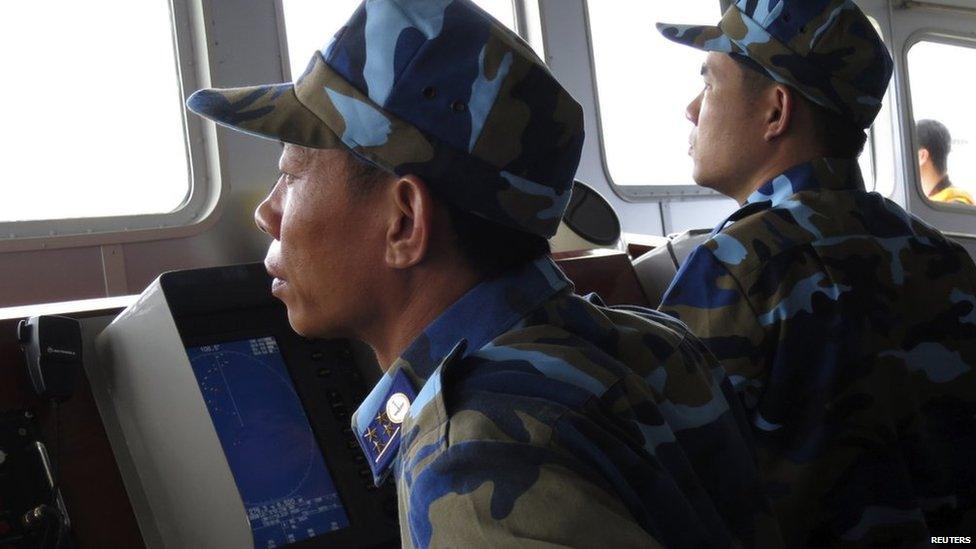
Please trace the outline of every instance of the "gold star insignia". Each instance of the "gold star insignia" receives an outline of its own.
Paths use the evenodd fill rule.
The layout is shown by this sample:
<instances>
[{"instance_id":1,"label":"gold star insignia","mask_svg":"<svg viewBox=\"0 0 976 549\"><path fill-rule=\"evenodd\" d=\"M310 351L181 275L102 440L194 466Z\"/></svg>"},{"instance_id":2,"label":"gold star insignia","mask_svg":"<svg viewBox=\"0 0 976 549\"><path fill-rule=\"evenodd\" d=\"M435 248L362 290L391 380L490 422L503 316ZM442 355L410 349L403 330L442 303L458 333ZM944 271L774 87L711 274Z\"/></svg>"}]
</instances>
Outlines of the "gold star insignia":
<instances>
[{"instance_id":1,"label":"gold star insignia","mask_svg":"<svg viewBox=\"0 0 976 549\"><path fill-rule=\"evenodd\" d=\"M383 428L386 435L388 437L392 436L394 430L391 424L387 422L388 423L383 423Z\"/></svg>"},{"instance_id":2,"label":"gold star insignia","mask_svg":"<svg viewBox=\"0 0 976 549\"><path fill-rule=\"evenodd\" d=\"M376 428L370 427L362 434L364 438L371 442L375 442L377 438L377 433Z\"/></svg>"},{"instance_id":3,"label":"gold star insignia","mask_svg":"<svg viewBox=\"0 0 976 549\"><path fill-rule=\"evenodd\" d=\"M382 412L381 412L376 416L375 421L380 423L381 424L387 422L387 417L385 411L384 411Z\"/></svg>"},{"instance_id":4,"label":"gold star insignia","mask_svg":"<svg viewBox=\"0 0 976 549\"><path fill-rule=\"evenodd\" d=\"M372 442L377 453L381 453L383 449L383 447L379 442L374 440Z\"/></svg>"}]
</instances>

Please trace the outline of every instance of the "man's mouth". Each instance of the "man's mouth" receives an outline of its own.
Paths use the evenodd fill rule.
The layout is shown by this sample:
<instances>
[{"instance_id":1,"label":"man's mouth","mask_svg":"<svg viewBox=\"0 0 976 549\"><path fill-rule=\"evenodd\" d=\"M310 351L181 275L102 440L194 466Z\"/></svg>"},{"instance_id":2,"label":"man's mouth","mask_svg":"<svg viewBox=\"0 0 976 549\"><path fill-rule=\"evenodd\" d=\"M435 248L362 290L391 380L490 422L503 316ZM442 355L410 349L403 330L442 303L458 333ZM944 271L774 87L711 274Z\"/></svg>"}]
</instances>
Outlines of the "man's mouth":
<instances>
[{"instance_id":1,"label":"man's mouth","mask_svg":"<svg viewBox=\"0 0 976 549\"><path fill-rule=\"evenodd\" d=\"M266 259L265 262L265 267L268 274L273 277L271 288L272 295L274 294L282 288L287 285L287 283L277 266L272 262Z\"/></svg>"},{"instance_id":2,"label":"man's mouth","mask_svg":"<svg viewBox=\"0 0 976 549\"><path fill-rule=\"evenodd\" d=\"M271 293L276 296L278 292L287 285L286 281L278 278L274 278L271 285Z\"/></svg>"}]
</instances>

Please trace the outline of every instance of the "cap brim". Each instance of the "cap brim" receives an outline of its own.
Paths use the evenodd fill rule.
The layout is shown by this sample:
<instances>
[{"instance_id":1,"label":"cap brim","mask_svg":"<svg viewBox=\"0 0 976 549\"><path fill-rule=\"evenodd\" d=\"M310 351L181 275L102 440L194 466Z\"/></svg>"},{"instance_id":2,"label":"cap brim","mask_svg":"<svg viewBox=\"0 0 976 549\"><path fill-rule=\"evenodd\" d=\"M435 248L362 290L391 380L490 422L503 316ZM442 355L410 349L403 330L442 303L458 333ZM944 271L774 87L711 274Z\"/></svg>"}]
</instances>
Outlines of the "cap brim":
<instances>
[{"instance_id":1,"label":"cap brim","mask_svg":"<svg viewBox=\"0 0 976 549\"><path fill-rule=\"evenodd\" d=\"M666 38L676 43L692 47L704 51L727 53L741 53L742 49L729 38L718 26L698 25L684 25L657 23L656 28Z\"/></svg>"},{"instance_id":2,"label":"cap brim","mask_svg":"<svg viewBox=\"0 0 976 549\"><path fill-rule=\"evenodd\" d=\"M339 136L299 101L293 83L285 83L237 88L199 90L189 97L186 104L191 111L224 126L256 136L309 147L323 149L344 147Z\"/></svg>"}]
</instances>

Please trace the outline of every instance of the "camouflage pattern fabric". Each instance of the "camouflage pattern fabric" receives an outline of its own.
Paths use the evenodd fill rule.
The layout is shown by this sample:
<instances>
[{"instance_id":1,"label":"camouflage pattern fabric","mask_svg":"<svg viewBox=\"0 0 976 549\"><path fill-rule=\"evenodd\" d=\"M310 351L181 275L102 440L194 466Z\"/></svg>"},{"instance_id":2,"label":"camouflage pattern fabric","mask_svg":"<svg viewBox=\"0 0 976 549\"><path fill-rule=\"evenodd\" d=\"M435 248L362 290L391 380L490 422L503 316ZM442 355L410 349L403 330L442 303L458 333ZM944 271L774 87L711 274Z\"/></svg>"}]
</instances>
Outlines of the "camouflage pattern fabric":
<instances>
[{"instance_id":1,"label":"camouflage pattern fabric","mask_svg":"<svg viewBox=\"0 0 976 549\"><path fill-rule=\"evenodd\" d=\"M573 294L571 285L550 259L543 258L476 286L432 323L391 367L356 412L352 424L379 484L393 470L398 489L403 546L504 547L554 544L577 547L725 547L737 543L770 547L781 543L766 500L760 493L748 425L722 369L683 325L656 311L610 309ZM405 415L402 408L407 383L418 391Z\"/></svg>"},{"instance_id":2,"label":"camouflage pattern fabric","mask_svg":"<svg viewBox=\"0 0 976 549\"><path fill-rule=\"evenodd\" d=\"M928 542L929 535L968 535L976 531L976 372L976 266L962 248L880 195L866 192L855 160L821 159L795 167L762 186L687 259L664 298L661 309L685 322L718 357L750 414L759 454L759 468L788 546L808 546Z\"/></svg>"},{"instance_id":3,"label":"camouflage pattern fabric","mask_svg":"<svg viewBox=\"0 0 976 549\"><path fill-rule=\"evenodd\" d=\"M186 101L191 110L222 125L260 136L314 148L346 148L391 173L419 175L447 200L464 209L501 224L546 237L554 235L567 202L584 141L582 108L560 85L527 44L468 0L365 0L331 42L315 54L298 82L240 88L199 90Z\"/></svg>"},{"instance_id":4,"label":"camouflage pattern fabric","mask_svg":"<svg viewBox=\"0 0 976 549\"><path fill-rule=\"evenodd\" d=\"M744 55L761 65L774 80L792 87L814 102L845 116L863 128L869 127L879 111L893 68L893 62L882 40L867 17L851 0L740 0L728 9L718 26L657 24L657 28L666 37L676 42L703 50Z\"/></svg>"}]
</instances>

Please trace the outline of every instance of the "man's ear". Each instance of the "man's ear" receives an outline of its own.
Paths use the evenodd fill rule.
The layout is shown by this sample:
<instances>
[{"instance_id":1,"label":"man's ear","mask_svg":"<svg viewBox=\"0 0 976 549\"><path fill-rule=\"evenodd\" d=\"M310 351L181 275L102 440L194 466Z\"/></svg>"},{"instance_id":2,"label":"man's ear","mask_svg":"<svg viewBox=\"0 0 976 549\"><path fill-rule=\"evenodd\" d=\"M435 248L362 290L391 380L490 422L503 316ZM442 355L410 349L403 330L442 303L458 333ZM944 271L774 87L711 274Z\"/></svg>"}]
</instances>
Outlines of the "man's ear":
<instances>
[{"instance_id":1,"label":"man's ear","mask_svg":"<svg viewBox=\"0 0 976 549\"><path fill-rule=\"evenodd\" d=\"M771 141L783 135L789 128L795 115L796 101L793 91L783 84L775 84L766 91L765 98L765 130L764 137L765 141Z\"/></svg>"},{"instance_id":2,"label":"man's ear","mask_svg":"<svg viewBox=\"0 0 976 549\"><path fill-rule=\"evenodd\" d=\"M924 148L920 148L918 151L918 159L920 167L926 165L931 159L930 153L928 149Z\"/></svg>"},{"instance_id":3,"label":"man's ear","mask_svg":"<svg viewBox=\"0 0 976 549\"><path fill-rule=\"evenodd\" d=\"M432 196L426 183L421 179L413 175L405 175L394 182L389 191L390 208L385 239L385 251L384 258L387 265L392 268L403 269L419 264L428 254L432 228L434 205Z\"/></svg>"}]
</instances>

